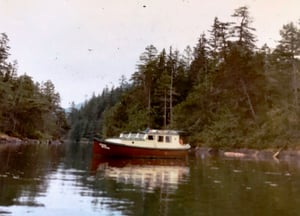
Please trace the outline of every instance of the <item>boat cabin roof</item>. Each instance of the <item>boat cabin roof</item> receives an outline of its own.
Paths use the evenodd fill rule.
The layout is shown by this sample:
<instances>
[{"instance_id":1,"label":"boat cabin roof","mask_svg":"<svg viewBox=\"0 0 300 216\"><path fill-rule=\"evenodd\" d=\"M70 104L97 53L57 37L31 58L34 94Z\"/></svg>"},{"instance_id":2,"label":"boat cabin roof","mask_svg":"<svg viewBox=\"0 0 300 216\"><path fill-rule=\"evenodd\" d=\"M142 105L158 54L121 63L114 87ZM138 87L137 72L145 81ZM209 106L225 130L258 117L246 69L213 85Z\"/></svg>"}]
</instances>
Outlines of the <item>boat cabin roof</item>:
<instances>
[{"instance_id":1,"label":"boat cabin roof","mask_svg":"<svg viewBox=\"0 0 300 216\"><path fill-rule=\"evenodd\" d=\"M130 132L122 133L120 134L120 138L131 139L129 138L138 139L144 139L146 135L150 135L167 136L179 136L184 131L170 130L163 130L153 129L149 129L144 131L132 133Z\"/></svg>"},{"instance_id":2,"label":"boat cabin roof","mask_svg":"<svg viewBox=\"0 0 300 216\"><path fill-rule=\"evenodd\" d=\"M155 129L151 129L146 132L147 134L162 135L180 135L178 134L183 133L182 131L174 130L161 130Z\"/></svg>"}]
</instances>

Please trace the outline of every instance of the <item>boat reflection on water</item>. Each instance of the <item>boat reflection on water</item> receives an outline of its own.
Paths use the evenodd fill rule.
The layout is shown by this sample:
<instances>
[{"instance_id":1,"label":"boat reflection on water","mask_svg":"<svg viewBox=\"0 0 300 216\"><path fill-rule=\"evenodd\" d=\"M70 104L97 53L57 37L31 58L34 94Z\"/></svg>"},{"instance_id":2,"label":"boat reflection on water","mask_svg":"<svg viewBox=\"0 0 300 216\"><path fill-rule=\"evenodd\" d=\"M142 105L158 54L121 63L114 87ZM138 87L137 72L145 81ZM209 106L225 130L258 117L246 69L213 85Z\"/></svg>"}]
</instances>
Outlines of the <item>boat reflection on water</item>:
<instances>
[{"instance_id":1,"label":"boat reflection on water","mask_svg":"<svg viewBox=\"0 0 300 216\"><path fill-rule=\"evenodd\" d=\"M93 159L91 167L96 176L100 177L107 178L114 180L118 183L122 183L127 185L131 185L140 189L145 192L152 192L156 189L167 190L168 193L173 191L177 189L179 183L184 182L189 174L189 168L187 164L186 160L154 159Z\"/></svg>"}]
</instances>

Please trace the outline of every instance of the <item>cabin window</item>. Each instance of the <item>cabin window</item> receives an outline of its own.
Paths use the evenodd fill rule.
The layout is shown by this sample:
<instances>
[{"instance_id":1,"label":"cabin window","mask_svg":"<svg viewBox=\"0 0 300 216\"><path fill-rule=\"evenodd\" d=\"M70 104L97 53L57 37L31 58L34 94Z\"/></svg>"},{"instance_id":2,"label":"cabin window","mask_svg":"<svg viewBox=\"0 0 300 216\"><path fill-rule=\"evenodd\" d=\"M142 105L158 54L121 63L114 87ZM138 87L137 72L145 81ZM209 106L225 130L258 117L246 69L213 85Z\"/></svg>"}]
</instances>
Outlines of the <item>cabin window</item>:
<instances>
[{"instance_id":1,"label":"cabin window","mask_svg":"<svg viewBox=\"0 0 300 216\"><path fill-rule=\"evenodd\" d=\"M164 141L164 137L162 136L158 136L158 142L163 142Z\"/></svg>"},{"instance_id":2,"label":"cabin window","mask_svg":"<svg viewBox=\"0 0 300 216\"><path fill-rule=\"evenodd\" d=\"M143 139L145 135L143 134L139 134L138 138L141 139Z\"/></svg>"},{"instance_id":3,"label":"cabin window","mask_svg":"<svg viewBox=\"0 0 300 216\"><path fill-rule=\"evenodd\" d=\"M166 136L165 138L165 142L170 143L171 141L171 136Z\"/></svg>"},{"instance_id":4,"label":"cabin window","mask_svg":"<svg viewBox=\"0 0 300 216\"><path fill-rule=\"evenodd\" d=\"M154 136L152 135L148 135L148 140L154 140Z\"/></svg>"}]
</instances>

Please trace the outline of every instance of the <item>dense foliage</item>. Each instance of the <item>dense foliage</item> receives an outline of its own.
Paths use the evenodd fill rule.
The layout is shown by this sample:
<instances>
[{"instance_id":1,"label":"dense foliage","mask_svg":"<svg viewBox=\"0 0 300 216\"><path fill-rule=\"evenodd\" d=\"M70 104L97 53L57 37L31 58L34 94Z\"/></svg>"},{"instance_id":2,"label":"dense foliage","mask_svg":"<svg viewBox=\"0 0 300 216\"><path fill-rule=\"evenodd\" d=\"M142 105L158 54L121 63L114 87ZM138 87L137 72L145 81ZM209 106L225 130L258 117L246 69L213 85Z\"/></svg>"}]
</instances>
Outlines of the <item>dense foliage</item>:
<instances>
[{"instance_id":1,"label":"dense foliage","mask_svg":"<svg viewBox=\"0 0 300 216\"><path fill-rule=\"evenodd\" d=\"M266 148L264 147L298 144L300 131L299 86L299 61L297 57L300 51L300 31L297 25L290 23L284 26L280 32L281 38L276 47L272 49L265 45L261 48L256 47L255 33L247 7L240 7L234 11L232 16L235 22L222 22L216 17L208 35L202 34L194 48L187 47L183 54L171 48L159 51L152 45L146 47L145 52L141 54L137 67L137 71L133 73L129 84L124 88L113 89L91 99L78 111L79 115L72 121L73 129L83 127L86 132L99 132L103 136L117 135L121 131L141 130L147 127L156 128L173 128L185 130L190 134L190 142L195 145L207 145L217 147L245 147ZM71 115L75 114L74 109Z\"/></svg>"},{"instance_id":2,"label":"dense foliage","mask_svg":"<svg viewBox=\"0 0 300 216\"><path fill-rule=\"evenodd\" d=\"M79 141L83 138L91 140L95 135L101 135L100 132L104 130L103 125L110 124L106 122L105 116L111 111L113 106L119 101L122 94L126 90L121 87L125 85L120 85L122 86L115 89L114 88L110 90L107 88L104 89L101 95L95 96L95 95L88 101L83 104L80 108L76 108L75 104L73 103L71 108L68 114L68 121L71 126L71 130L69 131L69 135L72 140Z\"/></svg>"},{"instance_id":3,"label":"dense foliage","mask_svg":"<svg viewBox=\"0 0 300 216\"><path fill-rule=\"evenodd\" d=\"M11 63L8 60L10 47L8 45L9 40L6 34L0 34L0 133L5 133L10 135L24 138L41 139L58 139L66 132L67 124L64 111L60 106L60 97L51 81L47 81L41 84L37 83L34 83L31 77L25 74L26 75L17 76L17 62Z\"/></svg>"}]
</instances>

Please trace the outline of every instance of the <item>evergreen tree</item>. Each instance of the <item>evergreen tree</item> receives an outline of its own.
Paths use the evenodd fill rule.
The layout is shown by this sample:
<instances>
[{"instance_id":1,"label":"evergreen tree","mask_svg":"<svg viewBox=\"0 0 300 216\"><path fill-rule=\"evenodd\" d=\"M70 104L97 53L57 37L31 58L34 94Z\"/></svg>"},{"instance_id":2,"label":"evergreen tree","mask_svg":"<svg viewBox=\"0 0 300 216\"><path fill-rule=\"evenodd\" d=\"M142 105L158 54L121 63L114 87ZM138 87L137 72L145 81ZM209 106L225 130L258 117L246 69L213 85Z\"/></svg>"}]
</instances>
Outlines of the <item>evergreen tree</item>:
<instances>
[{"instance_id":1,"label":"evergreen tree","mask_svg":"<svg viewBox=\"0 0 300 216\"><path fill-rule=\"evenodd\" d=\"M300 31L293 23L289 23L289 24L283 26L282 30L280 31L281 39L277 48L279 52L283 54L281 58L281 61L291 65L290 70L287 65L286 69L291 72L291 87L294 97L294 102L293 102L296 108L298 109L298 88L299 90L298 72L297 61L296 56L300 54Z\"/></svg>"},{"instance_id":2,"label":"evergreen tree","mask_svg":"<svg viewBox=\"0 0 300 216\"><path fill-rule=\"evenodd\" d=\"M252 21L250 17L248 7L244 6L235 10L234 14L231 16L238 19L238 25L233 26L232 30L233 34L234 37L237 38L237 41L239 45L249 50L253 50L255 47L255 36L253 33L254 30L255 32L255 28L251 27Z\"/></svg>"},{"instance_id":3,"label":"evergreen tree","mask_svg":"<svg viewBox=\"0 0 300 216\"><path fill-rule=\"evenodd\" d=\"M156 82L157 78L156 70L157 66L157 49L152 45L146 47L145 51L140 57L140 62L138 65L138 71L133 75L132 79L135 85L139 86L139 87L143 88L144 94L142 98L147 107L147 111L148 127L152 126L153 120L151 116L152 116L152 96L154 89L154 83Z\"/></svg>"},{"instance_id":4,"label":"evergreen tree","mask_svg":"<svg viewBox=\"0 0 300 216\"><path fill-rule=\"evenodd\" d=\"M209 43L210 51L210 56L212 60L213 66L216 67L218 66L225 61L227 52L228 52L228 42L230 37L232 37L232 30L230 30L230 26L234 23L228 22L222 22L216 17L215 16L214 22L212 26L212 30L209 31L211 36L208 43Z\"/></svg>"},{"instance_id":5,"label":"evergreen tree","mask_svg":"<svg viewBox=\"0 0 300 216\"><path fill-rule=\"evenodd\" d=\"M59 94L55 92L54 86L51 82L47 82L41 87L39 83L34 83L31 77L27 75L17 76L17 62L15 61L12 63L8 62L9 50L8 42L9 42L7 35L2 33L0 37L0 132L22 137L41 139L45 138L52 139L56 139L61 137L68 127L66 123L64 112L62 108L60 107Z\"/></svg>"},{"instance_id":6,"label":"evergreen tree","mask_svg":"<svg viewBox=\"0 0 300 216\"><path fill-rule=\"evenodd\" d=\"M193 86L200 82L202 82L206 77L208 73L208 43L204 33L202 34L199 39L197 46L194 49L194 59L191 63L191 65L190 70L188 75L189 79L189 81L191 84Z\"/></svg>"}]
</instances>

